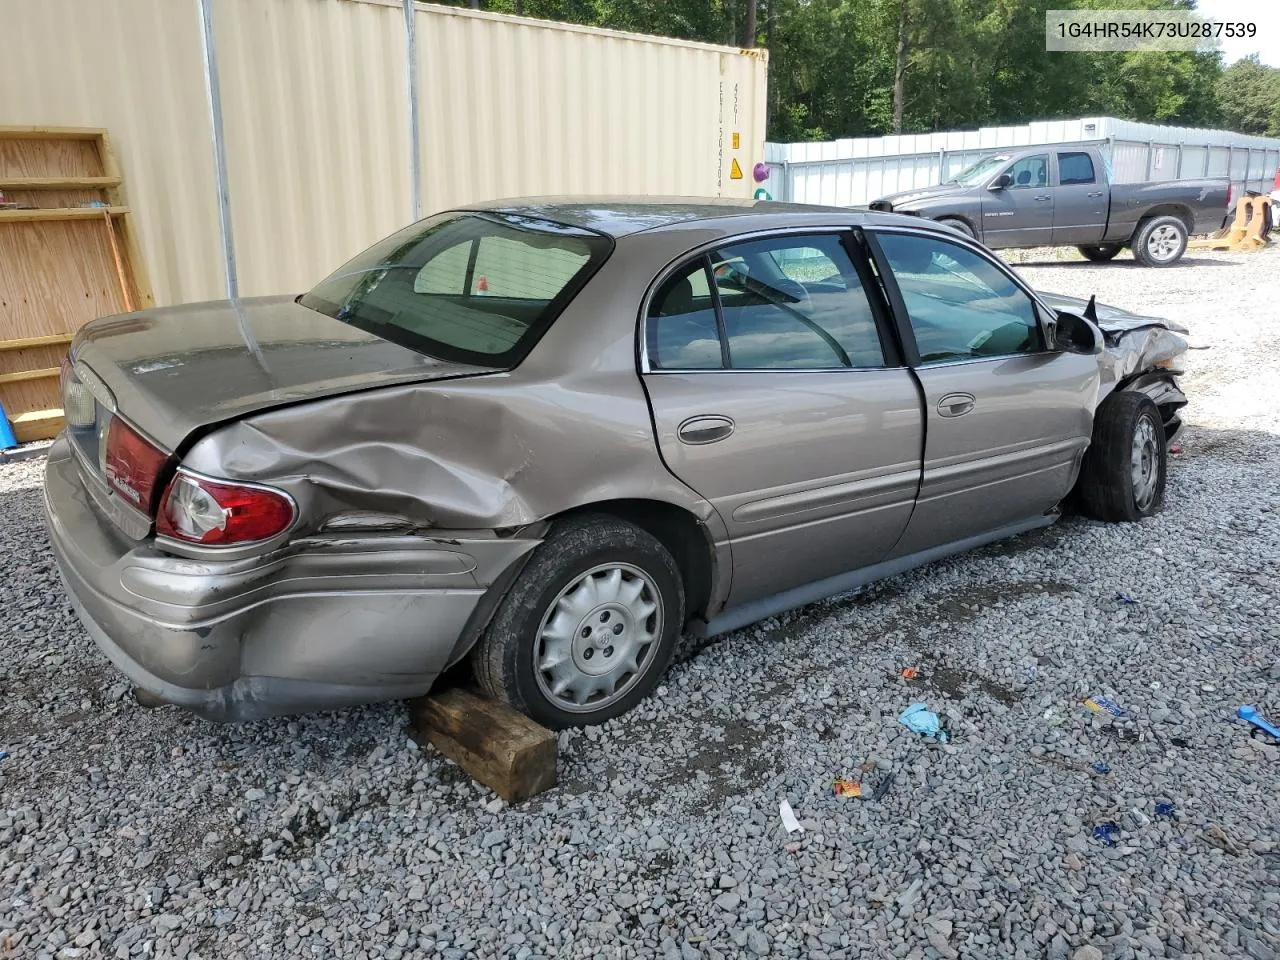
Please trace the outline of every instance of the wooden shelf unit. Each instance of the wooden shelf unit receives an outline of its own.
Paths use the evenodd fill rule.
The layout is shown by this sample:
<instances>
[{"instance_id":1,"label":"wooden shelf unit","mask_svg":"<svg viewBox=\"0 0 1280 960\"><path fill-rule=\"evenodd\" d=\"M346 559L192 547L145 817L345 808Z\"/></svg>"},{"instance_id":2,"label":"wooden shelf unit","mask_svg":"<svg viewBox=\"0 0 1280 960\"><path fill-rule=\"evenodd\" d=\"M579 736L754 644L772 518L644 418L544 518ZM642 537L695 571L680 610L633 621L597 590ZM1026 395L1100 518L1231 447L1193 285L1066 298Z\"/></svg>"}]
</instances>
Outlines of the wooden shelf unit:
<instances>
[{"instance_id":1,"label":"wooden shelf unit","mask_svg":"<svg viewBox=\"0 0 1280 960\"><path fill-rule=\"evenodd\" d=\"M147 282L120 168L105 130L96 128L0 127L0 188L7 206L0 207L0 382L0 400L20 442L50 438L63 428L57 378L67 349L79 327L97 317L147 308L155 303Z\"/></svg>"}]
</instances>

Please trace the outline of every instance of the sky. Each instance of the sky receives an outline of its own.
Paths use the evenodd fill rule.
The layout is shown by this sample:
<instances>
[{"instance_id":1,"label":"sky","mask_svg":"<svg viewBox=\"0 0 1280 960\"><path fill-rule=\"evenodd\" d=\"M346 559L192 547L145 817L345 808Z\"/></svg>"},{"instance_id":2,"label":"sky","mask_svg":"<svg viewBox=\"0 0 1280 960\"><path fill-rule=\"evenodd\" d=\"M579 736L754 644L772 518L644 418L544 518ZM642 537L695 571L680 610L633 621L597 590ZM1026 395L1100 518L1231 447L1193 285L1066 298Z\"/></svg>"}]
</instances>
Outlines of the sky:
<instances>
[{"instance_id":1,"label":"sky","mask_svg":"<svg viewBox=\"0 0 1280 960\"><path fill-rule=\"evenodd\" d=\"M1258 28L1255 38L1222 38L1222 49L1226 66L1253 53L1259 53L1262 63L1280 68L1280 0L1197 0L1197 11L1208 18L1220 22L1236 22L1255 23Z\"/></svg>"}]
</instances>

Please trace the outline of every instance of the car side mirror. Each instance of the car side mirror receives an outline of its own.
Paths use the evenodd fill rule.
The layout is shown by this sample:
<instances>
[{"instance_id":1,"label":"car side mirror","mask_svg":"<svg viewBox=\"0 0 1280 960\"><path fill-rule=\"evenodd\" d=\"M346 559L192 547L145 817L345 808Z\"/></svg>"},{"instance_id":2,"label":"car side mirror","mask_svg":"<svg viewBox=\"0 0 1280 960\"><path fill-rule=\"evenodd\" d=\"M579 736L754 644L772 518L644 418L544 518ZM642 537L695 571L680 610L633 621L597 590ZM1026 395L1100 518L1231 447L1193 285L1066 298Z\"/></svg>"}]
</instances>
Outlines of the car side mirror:
<instances>
[{"instance_id":1,"label":"car side mirror","mask_svg":"<svg viewBox=\"0 0 1280 960\"><path fill-rule=\"evenodd\" d=\"M999 176L990 184L989 189L994 191L1003 189L1012 185L1013 181L1012 175L1008 173L1004 173Z\"/></svg>"},{"instance_id":2,"label":"car side mirror","mask_svg":"<svg viewBox=\"0 0 1280 960\"><path fill-rule=\"evenodd\" d=\"M1062 352L1090 355L1101 353L1103 346L1103 337L1100 329L1087 319L1076 314L1063 311L1058 311L1054 319L1049 322L1048 327L1051 349Z\"/></svg>"}]
</instances>

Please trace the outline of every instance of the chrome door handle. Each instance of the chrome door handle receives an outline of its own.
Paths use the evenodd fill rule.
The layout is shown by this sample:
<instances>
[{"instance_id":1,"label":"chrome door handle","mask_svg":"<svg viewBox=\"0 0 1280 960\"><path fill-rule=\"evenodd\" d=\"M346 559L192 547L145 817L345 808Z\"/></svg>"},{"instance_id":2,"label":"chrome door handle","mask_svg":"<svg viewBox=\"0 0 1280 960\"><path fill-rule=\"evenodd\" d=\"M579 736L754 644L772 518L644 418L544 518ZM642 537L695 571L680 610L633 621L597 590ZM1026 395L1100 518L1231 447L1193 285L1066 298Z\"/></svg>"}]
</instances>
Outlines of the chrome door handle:
<instances>
[{"instance_id":1,"label":"chrome door handle","mask_svg":"<svg viewBox=\"0 0 1280 960\"><path fill-rule=\"evenodd\" d=\"M1103 191L1097 191L1095 192L1091 192L1086 195L1090 198L1097 198L1103 196Z\"/></svg>"},{"instance_id":2,"label":"chrome door handle","mask_svg":"<svg viewBox=\"0 0 1280 960\"><path fill-rule=\"evenodd\" d=\"M1048 195L1042 195L1034 197L1035 200L1040 202L1052 200L1052 197Z\"/></svg>"},{"instance_id":3,"label":"chrome door handle","mask_svg":"<svg viewBox=\"0 0 1280 960\"><path fill-rule=\"evenodd\" d=\"M955 393L943 397L938 403L937 408L939 415L945 418L953 418L965 415L974 409L976 401L972 395L963 393Z\"/></svg>"},{"instance_id":4,"label":"chrome door handle","mask_svg":"<svg viewBox=\"0 0 1280 960\"><path fill-rule=\"evenodd\" d=\"M680 424L677 430L677 436L681 442L693 445L709 444L727 438L734 432L735 426L734 421L727 417L716 415L701 415L687 419Z\"/></svg>"}]
</instances>

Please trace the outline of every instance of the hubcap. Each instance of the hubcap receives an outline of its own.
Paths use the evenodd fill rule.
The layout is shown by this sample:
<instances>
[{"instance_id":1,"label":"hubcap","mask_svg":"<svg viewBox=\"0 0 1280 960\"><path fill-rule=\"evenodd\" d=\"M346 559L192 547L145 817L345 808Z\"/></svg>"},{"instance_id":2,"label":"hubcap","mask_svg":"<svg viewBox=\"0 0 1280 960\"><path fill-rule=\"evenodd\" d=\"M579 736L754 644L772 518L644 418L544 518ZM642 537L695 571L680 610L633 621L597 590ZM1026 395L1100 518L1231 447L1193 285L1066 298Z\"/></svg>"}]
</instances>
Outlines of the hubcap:
<instances>
[{"instance_id":1,"label":"hubcap","mask_svg":"<svg viewBox=\"0 0 1280 960\"><path fill-rule=\"evenodd\" d=\"M1159 449L1157 444L1156 427L1148 417L1142 417L1137 424L1134 435L1131 458L1132 481L1135 504L1141 512L1149 509L1155 497L1159 470Z\"/></svg>"},{"instance_id":2,"label":"hubcap","mask_svg":"<svg viewBox=\"0 0 1280 960\"><path fill-rule=\"evenodd\" d=\"M541 692L563 710L581 713L598 711L623 697L645 671L656 652L663 627L662 597L654 583L642 570L628 564L613 563L595 567L570 583L552 602L542 619L535 651L534 673Z\"/></svg>"},{"instance_id":3,"label":"hubcap","mask_svg":"<svg viewBox=\"0 0 1280 960\"><path fill-rule=\"evenodd\" d=\"M1149 253L1153 258L1162 261L1170 259L1177 253L1181 243L1181 234L1174 226L1166 224L1155 228L1148 237L1146 246Z\"/></svg>"}]
</instances>

